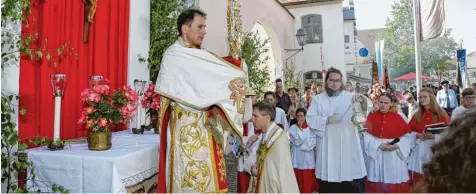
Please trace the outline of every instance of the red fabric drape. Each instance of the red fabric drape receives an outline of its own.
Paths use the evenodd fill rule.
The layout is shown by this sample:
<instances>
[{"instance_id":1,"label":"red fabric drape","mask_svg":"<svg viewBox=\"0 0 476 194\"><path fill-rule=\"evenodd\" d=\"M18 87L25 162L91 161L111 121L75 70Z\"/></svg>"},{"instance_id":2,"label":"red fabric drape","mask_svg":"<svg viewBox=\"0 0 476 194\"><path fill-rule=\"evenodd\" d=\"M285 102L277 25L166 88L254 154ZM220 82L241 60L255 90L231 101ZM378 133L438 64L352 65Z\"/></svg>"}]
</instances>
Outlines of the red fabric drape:
<instances>
[{"instance_id":1,"label":"red fabric drape","mask_svg":"<svg viewBox=\"0 0 476 194\"><path fill-rule=\"evenodd\" d=\"M368 193L410 193L410 181L405 182L396 184L384 183L367 181L365 185L365 192Z\"/></svg>"},{"instance_id":2,"label":"red fabric drape","mask_svg":"<svg viewBox=\"0 0 476 194\"><path fill-rule=\"evenodd\" d=\"M83 89L89 86L88 80L91 75L101 75L105 78L109 79L111 88L115 89L127 84L129 21L129 10L130 4L129 0L98 0L94 23L90 24L88 43L83 43L84 13L84 4L82 0L32 0L32 15L28 26L22 25L22 33L38 33L39 39L31 45L34 49L45 45L44 38L48 40L47 47L52 49L53 57L56 53L56 48L60 48L64 43L71 42L69 48L73 48L78 58L65 54L60 57L57 66L50 65L46 59L39 62L30 61L23 57L20 63L20 106L26 109L28 113L19 117L19 134L21 138L36 136L53 137L54 100L50 83L50 75L54 73L62 73L66 74L67 85L62 102L61 115L61 139L69 139L87 135L87 132L82 125L77 124L82 110L82 104L80 98L80 94Z\"/></svg>"},{"instance_id":3,"label":"red fabric drape","mask_svg":"<svg viewBox=\"0 0 476 194\"><path fill-rule=\"evenodd\" d=\"M294 168L294 171L298 185L299 189L301 193L311 193L316 192L319 190L318 187L318 182L315 176L315 169L300 169Z\"/></svg>"}]
</instances>

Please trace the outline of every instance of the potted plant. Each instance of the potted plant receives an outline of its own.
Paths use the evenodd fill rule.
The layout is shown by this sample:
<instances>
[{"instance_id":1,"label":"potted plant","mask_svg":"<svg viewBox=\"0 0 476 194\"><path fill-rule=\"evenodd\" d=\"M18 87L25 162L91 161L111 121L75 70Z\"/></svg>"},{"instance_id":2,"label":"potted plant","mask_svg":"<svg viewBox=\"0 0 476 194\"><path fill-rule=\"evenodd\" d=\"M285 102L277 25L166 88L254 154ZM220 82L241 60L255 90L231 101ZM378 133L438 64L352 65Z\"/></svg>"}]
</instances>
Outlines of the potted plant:
<instances>
[{"instance_id":1,"label":"potted plant","mask_svg":"<svg viewBox=\"0 0 476 194\"><path fill-rule=\"evenodd\" d=\"M89 130L88 135L88 149L97 151L110 149L112 145L111 142L111 128L112 128L121 123L128 125L134 117L137 106L137 101L138 97L136 92L128 86L126 86L116 91L111 94L107 80L100 80L93 84L91 88L85 88L81 94L81 98L85 106L78 123L85 124L87 129Z\"/></svg>"},{"instance_id":2,"label":"potted plant","mask_svg":"<svg viewBox=\"0 0 476 194\"><path fill-rule=\"evenodd\" d=\"M144 96L141 102L143 108L147 109L146 113L150 116L151 124L145 129L149 130L152 128L154 128L155 133L159 134L160 131L158 125L157 127L158 115L158 110L160 106L160 95L155 92L154 93L155 88L155 84L150 84L148 88L145 92Z\"/></svg>"}]
</instances>

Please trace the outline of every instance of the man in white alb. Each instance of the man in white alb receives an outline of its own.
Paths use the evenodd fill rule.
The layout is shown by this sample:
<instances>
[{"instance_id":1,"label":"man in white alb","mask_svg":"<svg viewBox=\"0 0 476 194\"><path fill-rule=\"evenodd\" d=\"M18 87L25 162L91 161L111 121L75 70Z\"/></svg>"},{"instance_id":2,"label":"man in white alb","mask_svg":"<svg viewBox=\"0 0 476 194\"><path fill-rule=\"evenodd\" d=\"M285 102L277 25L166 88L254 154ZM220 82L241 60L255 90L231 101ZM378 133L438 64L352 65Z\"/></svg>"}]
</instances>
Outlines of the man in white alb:
<instances>
[{"instance_id":1,"label":"man in white alb","mask_svg":"<svg viewBox=\"0 0 476 194\"><path fill-rule=\"evenodd\" d=\"M319 180L319 193L327 193L340 192L344 193L361 192L365 191L363 178L366 176L366 170L358 132L351 119L354 112L352 104L359 99L366 99L360 94L353 95L345 91L343 87L342 73L338 70L334 68L330 68L327 72L325 79L325 90L327 91L317 95L312 99L307 115L306 119L312 132L316 133L318 139L315 170L316 176ZM368 99L366 103L370 104Z\"/></svg>"}]
</instances>

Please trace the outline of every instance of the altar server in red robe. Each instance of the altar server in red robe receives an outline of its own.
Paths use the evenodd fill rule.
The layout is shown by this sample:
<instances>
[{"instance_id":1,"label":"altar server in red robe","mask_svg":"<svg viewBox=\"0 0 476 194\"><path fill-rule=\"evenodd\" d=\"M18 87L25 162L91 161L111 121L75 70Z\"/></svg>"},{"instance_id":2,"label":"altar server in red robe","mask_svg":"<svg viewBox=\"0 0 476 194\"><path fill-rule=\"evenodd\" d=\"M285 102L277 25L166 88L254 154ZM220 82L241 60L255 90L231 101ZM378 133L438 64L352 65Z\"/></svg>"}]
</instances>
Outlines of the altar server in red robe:
<instances>
[{"instance_id":1,"label":"altar server in red robe","mask_svg":"<svg viewBox=\"0 0 476 194\"><path fill-rule=\"evenodd\" d=\"M406 162L409 156L413 139L410 128L407 123L401 115L394 111L390 111L392 104L391 100L392 96L388 93L383 93L379 98L379 110L369 115L365 125L368 130L364 135L364 151L369 163L367 170L367 177L366 192L375 193L403 193L410 192L409 176L407 172L408 167Z\"/></svg>"},{"instance_id":2,"label":"altar server in red robe","mask_svg":"<svg viewBox=\"0 0 476 194\"><path fill-rule=\"evenodd\" d=\"M317 142L317 135L314 133L312 133L305 120L306 112L305 108L298 108L296 111L297 123L291 126L289 132L291 147L291 154L293 166L296 178L298 183L299 189L301 193L310 193L314 192L318 190L317 185L317 181L315 177L315 149Z\"/></svg>"},{"instance_id":3,"label":"altar server in red robe","mask_svg":"<svg viewBox=\"0 0 476 194\"><path fill-rule=\"evenodd\" d=\"M412 152L410 156L408 164L410 177L412 184L414 184L424 178L423 175L423 165L429 161L431 157L431 147L443 137L442 134L434 134L424 131L426 126L428 125L440 123L449 124L450 119L446 112L438 105L436 98L433 91L428 88L423 88L419 94L419 109L414 115L411 120L409 124L411 129L416 136L416 140L412 148Z\"/></svg>"}]
</instances>

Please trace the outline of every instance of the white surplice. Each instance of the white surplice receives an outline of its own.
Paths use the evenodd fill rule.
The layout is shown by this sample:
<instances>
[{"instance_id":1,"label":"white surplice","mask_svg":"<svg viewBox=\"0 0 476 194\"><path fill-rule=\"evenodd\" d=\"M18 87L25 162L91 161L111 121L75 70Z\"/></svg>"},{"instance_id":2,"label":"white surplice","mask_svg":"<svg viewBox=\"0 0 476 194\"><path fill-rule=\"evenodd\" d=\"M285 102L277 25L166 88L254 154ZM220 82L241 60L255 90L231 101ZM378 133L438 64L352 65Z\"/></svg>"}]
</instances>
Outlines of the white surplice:
<instances>
[{"instance_id":1,"label":"white surplice","mask_svg":"<svg viewBox=\"0 0 476 194\"><path fill-rule=\"evenodd\" d=\"M431 160L431 147L436 143L434 142L439 142L444 136L445 133L438 134L434 134L435 138L433 139L429 139L424 141L417 139L416 138L416 132L412 132L412 134L415 138L414 142L411 149L411 153L408 162L408 169L411 171L417 172L418 173L423 174L423 165Z\"/></svg>"},{"instance_id":2,"label":"white surplice","mask_svg":"<svg viewBox=\"0 0 476 194\"><path fill-rule=\"evenodd\" d=\"M313 133L311 131L308 127L301 130L296 124L292 126L291 125L289 133L291 146L291 156L293 165L293 169L294 168L302 170L309 169L315 169L315 153L314 149L317 143L317 136Z\"/></svg>"},{"instance_id":3,"label":"white surplice","mask_svg":"<svg viewBox=\"0 0 476 194\"><path fill-rule=\"evenodd\" d=\"M367 169L367 180L373 182L389 183L394 184L406 182L409 180L408 171L407 160L410 153L413 140L415 137L412 133L408 133L400 137L400 142L396 143L399 148L394 151L382 151L379 147L381 143L387 143L393 141L393 139L378 138L368 133L364 133L365 157L369 157L368 158L369 165Z\"/></svg>"},{"instance_id":4,"label":"white surplice","mask_svg":"<svg viewBox=\"0 0 476 194\"><path fill-rule=\"evenodd\" d=\"M306 120L312 132L318 136L317 152L316 157L316 177L322 180L330 182L335 182L350 181L362 178L367 175L363 157L359 135L356 127L352 124L351 119L353 114L352 103L352 96L349 92L343 91L338 96L330 97L325 92L313 97L312 101L307 113ZM329 124L327 122L328 117L332 116L335 113L339 113L343 116L339 123Z\"/></svg>"},{"instance_id":5,"label":"white surplice","mask_svg":"<svg viewBox=\"0 0 476 194\"><path fill-rule=\"evenodd\" d=\"M282 109L278 107L274 108L276 109L276 114L274 122L277 124L279 124L283 125L285 131L287 132L289 128L288 122L287 121L286 114L283 109Z\"/></svg>"}]
</instances>

